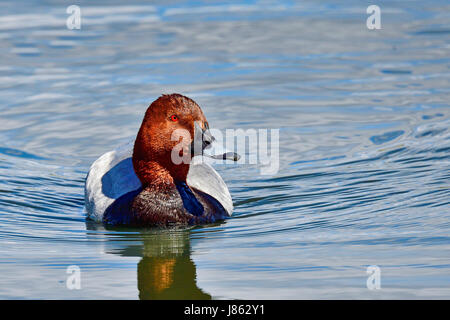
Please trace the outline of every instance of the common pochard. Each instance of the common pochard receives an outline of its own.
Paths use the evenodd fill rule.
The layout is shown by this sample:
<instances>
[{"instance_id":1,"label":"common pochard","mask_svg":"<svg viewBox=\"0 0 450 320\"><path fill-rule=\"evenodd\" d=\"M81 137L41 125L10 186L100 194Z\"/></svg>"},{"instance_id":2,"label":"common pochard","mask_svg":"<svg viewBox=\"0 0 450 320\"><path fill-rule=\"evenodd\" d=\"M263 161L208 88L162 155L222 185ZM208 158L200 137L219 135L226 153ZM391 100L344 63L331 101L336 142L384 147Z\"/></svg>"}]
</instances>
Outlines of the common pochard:
<instances>
[{"instance_id":1,"label":"common pochard","mask_svg":"<svg viewBox=\"0 0 450 320\"><path fill-rule=\"evenodd\" d=\"M161 95L148 107L135 141L103 155L93 163L86 178L85 189L85 198L88 217L93 220L113 225L150 226L161 226L209 223L231 216L233 209L233 204L228 188L218 173L201 158L214 139L210 132L208 123L200 107L191 99L179 94ZM213 158L230 159L235 161L240 157L236 154L230 152L212 156ZM177 154L187 160L177 164L172 160L173 150L178 147ZM173 132L178 129L189 134L173 140Z\"/></svg>"}]
</instances>

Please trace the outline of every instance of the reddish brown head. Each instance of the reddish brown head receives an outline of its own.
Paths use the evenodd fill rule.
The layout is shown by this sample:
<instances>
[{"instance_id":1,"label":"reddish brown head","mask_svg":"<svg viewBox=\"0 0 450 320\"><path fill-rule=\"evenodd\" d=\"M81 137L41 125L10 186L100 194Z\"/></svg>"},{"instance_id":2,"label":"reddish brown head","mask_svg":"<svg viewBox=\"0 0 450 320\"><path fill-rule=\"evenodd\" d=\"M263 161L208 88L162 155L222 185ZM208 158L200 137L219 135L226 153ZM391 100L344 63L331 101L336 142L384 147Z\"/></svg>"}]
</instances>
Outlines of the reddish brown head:
<instances>
[{"instance_id":1,"label":"reddish brown head","mask_svg":"<svg viewBox=\"0 0 450 320\"><path fill-rule=\"evenodd\" d=\"M141 182L144 187L150 186L161 187L174 184L174 181L181 181L185 182L189 168L189 163L184 161L176 165L172 159L172 150L177 149L180 156L191 159L191 144L195 134L195 123L199 124L204 131L208 126L205 116L199 106L191 99L179 94L171 94L169 95L163 95L153 102L147 109L135 142L133 154L133 163L134 169ZM179 140L173 140L175 130L179 137Z\"/></svg>"}]
</instances>

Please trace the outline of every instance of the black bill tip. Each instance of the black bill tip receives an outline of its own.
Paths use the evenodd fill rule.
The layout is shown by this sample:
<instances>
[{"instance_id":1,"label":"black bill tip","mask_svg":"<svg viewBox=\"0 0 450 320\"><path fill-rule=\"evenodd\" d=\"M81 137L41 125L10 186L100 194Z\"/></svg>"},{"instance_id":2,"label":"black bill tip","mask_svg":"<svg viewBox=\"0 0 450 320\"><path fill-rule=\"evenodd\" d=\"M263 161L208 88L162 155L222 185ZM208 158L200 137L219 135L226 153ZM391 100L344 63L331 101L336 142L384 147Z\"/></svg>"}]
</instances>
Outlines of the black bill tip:
<instances>
[{"instance_id":1,"label":"black bill tip","mask_svg":"<svg viewBox=\"0 0 450 320\"><path fill-rule=\"evenodd\" d=\"M214 159L227 160L237 161L240 159L240 155L234 152L227 152L221 155L217 155L209 156Z\"/></svg>"}]
</instances>

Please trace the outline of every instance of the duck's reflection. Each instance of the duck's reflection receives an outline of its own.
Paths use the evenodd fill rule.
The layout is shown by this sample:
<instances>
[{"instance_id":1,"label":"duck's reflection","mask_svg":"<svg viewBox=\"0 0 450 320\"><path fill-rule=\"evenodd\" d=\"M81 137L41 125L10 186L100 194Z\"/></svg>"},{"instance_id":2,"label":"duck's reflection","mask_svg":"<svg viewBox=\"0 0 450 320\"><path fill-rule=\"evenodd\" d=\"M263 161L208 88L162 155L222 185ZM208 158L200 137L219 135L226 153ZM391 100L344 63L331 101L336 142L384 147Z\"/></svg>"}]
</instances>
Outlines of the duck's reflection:
<instances>
[{"instance_id":1,"label":"duck's reflection","mask_svg":"<svg viewBox=\"0 0 450 320\"><path fill-rule=\"evenodd\" d=\"M197 287L196 280L196 267L191 258L190 235L190 230L153 230L151 231L139 231L139 233L120 232L120 241L115 237L110 241L106 241L105 252L127 256L138 256L142 257L137 266L137 282L140 300L171 299L211 299L211 296ZM105 230L103 226L87 223L88 230ZM112 229L108 227L107 231L126 231L123 229Z\"/></svg>"},{"instance_id":2,"label":"duck's reflection","mask_svg":"<svg viewBox=\"0 0 450 320\"><path fill-rule=\"evenodd\" d=\"M188 232L164 232L155 236L151 236L143 242L143 256L137 267L137 273L139 296L140 299L211 299L211 296L197 287L196 280L196 268L190 256L190 238Z\"/></svg>"}]
</instances>

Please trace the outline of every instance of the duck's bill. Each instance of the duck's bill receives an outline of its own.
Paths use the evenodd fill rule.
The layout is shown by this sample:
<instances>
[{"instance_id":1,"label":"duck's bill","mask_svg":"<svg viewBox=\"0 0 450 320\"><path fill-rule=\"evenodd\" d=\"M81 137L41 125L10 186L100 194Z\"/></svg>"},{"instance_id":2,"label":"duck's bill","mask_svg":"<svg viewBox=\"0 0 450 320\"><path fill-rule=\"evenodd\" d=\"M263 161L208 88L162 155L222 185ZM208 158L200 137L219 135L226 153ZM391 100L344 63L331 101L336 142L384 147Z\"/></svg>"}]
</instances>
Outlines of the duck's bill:
<instances>
[{"instance_id":1,"label":"duck's bill","mask_svg":"<svg viewBox=\"0 0 450 320\"><path fill-rule=\"evenodd\" d=\"M222 144L213 137L209 129L203 130L196 122L195 127L195 135L192 148L193 152L192 151L192 156L201 155L214 159L219 160L226 160L237 161L240 159L240 155L236 153L226 149Z\"/></svg>"},{"instance_id":2,"label":"duck's bill","mask_svg":"<svg viewBox=\"0 0 450 320\"><path fill-rule=\"evenodd\" d=\"M220 142L215 139L211 143L204 148L203 151L202 155L213 159L220 160L224 160L237 161L240 159L240 155L236 153L226 149Z\"/></svg>"},{"instance_id":3,"label":"duck's bill","mask_svg":"<svg viewBox=\"0 0 450 320\"><path fill-rule=\"evenodd\" d=\"M213 159L222 160L226 160L237 161L240 159L240 155L234 152L226 152L226 153L214 155L205 155Z\"/></svg>"}]
</instances>

